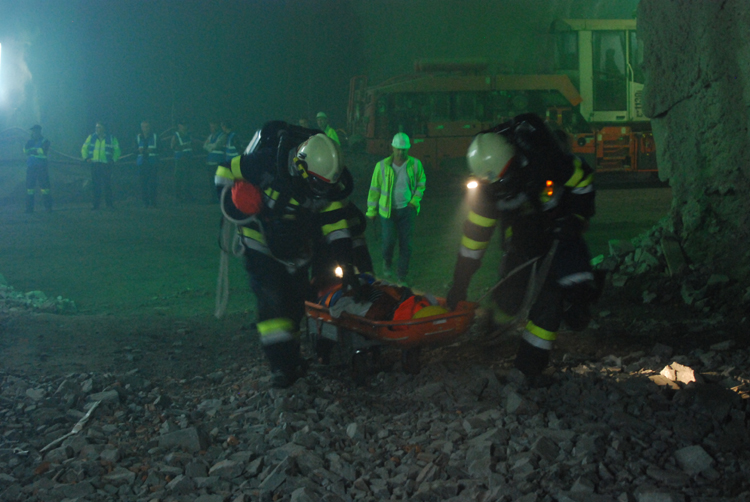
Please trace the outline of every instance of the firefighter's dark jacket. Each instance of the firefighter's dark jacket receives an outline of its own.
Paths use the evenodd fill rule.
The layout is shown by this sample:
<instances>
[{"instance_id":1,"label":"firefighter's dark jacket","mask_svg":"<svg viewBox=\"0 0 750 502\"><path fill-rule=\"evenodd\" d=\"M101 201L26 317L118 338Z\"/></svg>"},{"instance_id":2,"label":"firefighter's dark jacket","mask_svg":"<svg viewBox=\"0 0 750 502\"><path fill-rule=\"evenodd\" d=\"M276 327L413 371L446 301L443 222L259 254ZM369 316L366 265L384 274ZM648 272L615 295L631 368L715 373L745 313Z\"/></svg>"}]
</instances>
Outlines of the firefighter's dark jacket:
<instances>
[{"instance_id":1,"label":"firefighter's dark jacket","mask_svg":"<svg viewBox=\"0 0 750 502\"><path fill-rule=\"evenodd\" d=\"M501 230L501 241L505 250L512 248L525 254L532 258L546 253L554 239L582 239L582 233L595 212L593 180L593 169L580 158L567 154L546 169L534 169L523 156L519 154L514 161L515 175L521 190L509 193L502 182L490 183L480 183L471 195L469 215L464 224L459 255L454 273L454 287L464 298L472 276L479 268L495 228L499 226ZM587 262L580 266L588 266Z\"/></svg>"},{"instance_id":2,"label":"firefighter's dark jacket","mask_svg":"<svg viewBox=\"0 0 750 502\"><path fill-rule=\"evenodd\" d=\"M220 164L216 173L216 185L220 190L225 186L231 186L235 180L244 180L261 189L263 202L260 214L239 228L244 248L268 255L290 266L298 267L308 264L316 245L324 245L332 256L343 265L352 263L352 223L346 217L351 215L351 208L347 198L352 188L341 184L334 188L326 199L312 197L302 179L278 170L275 149L263 148L254 152L235 157L231 161Z\"/></svg>"}]
</instances>

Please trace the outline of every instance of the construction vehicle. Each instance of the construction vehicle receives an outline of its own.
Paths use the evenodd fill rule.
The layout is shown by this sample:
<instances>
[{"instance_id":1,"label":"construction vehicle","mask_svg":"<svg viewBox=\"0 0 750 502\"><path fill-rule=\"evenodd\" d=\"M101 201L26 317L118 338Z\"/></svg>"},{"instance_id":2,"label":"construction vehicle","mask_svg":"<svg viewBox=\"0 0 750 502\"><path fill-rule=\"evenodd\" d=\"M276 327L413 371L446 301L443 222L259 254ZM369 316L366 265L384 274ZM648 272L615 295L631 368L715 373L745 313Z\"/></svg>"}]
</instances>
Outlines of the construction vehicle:
<instances>
[{"instance_id":1,"label":"construction vehicle","mask_svg":"<svg viewBox=\"0 0 750 502\"><path fill-rule=\"evenodd\" d=\"M655 146L649 120L642 111L643 74L640 67L643 51L635 32L636 20L556 20L550 28L555 38L555 73L543 75L487 75L489 62L483 59L415 61L413 74L394 77L371 87L366 76L355 76L350 83L348 114L348 131L352 147L358 143L370 154L389 155L392 135L401 130L412 138L411 155L436 168L446 159L463 157L473 136L477 133L521 113L533 112L545 117L552 127L563 129L571 135L573 152L582 157L599 171L656 171Z\"/></svg>"}]
</instances>

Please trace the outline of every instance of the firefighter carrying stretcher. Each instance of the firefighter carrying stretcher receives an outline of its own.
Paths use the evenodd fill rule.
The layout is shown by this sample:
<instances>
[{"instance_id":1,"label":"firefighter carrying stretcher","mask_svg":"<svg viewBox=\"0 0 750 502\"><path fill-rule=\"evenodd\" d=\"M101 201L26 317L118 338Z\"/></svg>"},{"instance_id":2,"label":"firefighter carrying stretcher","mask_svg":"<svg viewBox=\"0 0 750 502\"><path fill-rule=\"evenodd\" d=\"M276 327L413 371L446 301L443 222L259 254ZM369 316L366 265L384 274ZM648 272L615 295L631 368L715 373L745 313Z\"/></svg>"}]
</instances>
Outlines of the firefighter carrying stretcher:
<instances>
[{"instance_id":1,"label":"firefighter carrying stretcher","mask_svg":"<svg viewBox=\"0 0 750 502\"><path fill-rule=\"evenodd\" d=\"M362 272L372 272L372 265L363 237L365 229L365 216L347 200L353 189L353 179L343 163L340 148L328 137L316 130L299 127L278 120L267 123L259 130L243 154L219 165L214 181L221 192L222 211L231 220L237 222L251 288L257 300L257 328L263 350L270 364L273 387L288 387L305 374L307 365L301 356L299 342L299 326L304 314L304 301L311 296L309 276L311 265L318 285L335 281L334 272L337 265L343 268L347 277L355 279L355 265Z\"/></svg>"},{"instance_id":2,"label":"firefighter carrying stretcher","mask_svg":"<svg viewBox=\"0 0 750 502\"><path fill-rule=\"evenodd\" d=\"M465 300L472 275L478 270L495 228L500 227L503 256L500 266L500 278L505 280L491 292L498 309L492 313L493 330L500 330L519 320L526 322L514 365L528 377L535 378L547 367L552 347L562 320L573 330L583 330L590 321L589 305L596 297L597 288L588 249L582 235L595 211L593 177L593 169L578 157L564 153L554 136L541 119L533 114L524 114L477 135L470 146L467 155L468 164L478 184L470 193L470 208L454 272L453 284L447 296L447 303L453 310L459 301Z\"/></svg>"}]
</instances>

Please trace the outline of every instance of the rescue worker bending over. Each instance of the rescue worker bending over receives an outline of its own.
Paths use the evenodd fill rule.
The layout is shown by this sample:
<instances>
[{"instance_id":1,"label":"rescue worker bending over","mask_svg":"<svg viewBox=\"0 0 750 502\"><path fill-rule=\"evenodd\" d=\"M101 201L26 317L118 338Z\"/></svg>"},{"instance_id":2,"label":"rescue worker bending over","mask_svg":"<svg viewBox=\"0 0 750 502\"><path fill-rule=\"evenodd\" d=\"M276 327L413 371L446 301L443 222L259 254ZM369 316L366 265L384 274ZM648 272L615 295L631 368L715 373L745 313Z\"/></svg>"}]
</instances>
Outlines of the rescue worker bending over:
<instances>
[{"instance_id":1,"label":"rescue worker bending over","mask_svg":"<svg viewBox=\"0 0 750 502\"><path fill-rule=\"evenodd\" d=\"M323 252L345 270L348 276L353 277L353 245L350 227L351 208L346 200L353 188L352 177L343 164L340 149L330 138L313 130L276 121L267 123L255 136L245 153L218 167L215 180L218 189L223 189L221 197L222 209L227 217L241 223L239 230L252 290L257 300L257 326L262 347L271 366L273 387L288 387L306 372L306 363L301 357L299 343L299 326L304 314L304 302L310 289L309 268L315 254ZM335 275L334 266L320 274Z\"/></svg>"},{"instance_id":2,"label":"rescue worker bending over","mask_svg":"<svg viewBox=\"0 0 750 502\"><path fill-rule=\"evenodd\" d=\"M525 327L514 365L528 377L538 376L548 365L550 352L562 319L574 330L584 330L590 319L588 308L596 293L588 248L582 236L595 212L594 203L593 170L580 158L563 153L551 132L537 115L524 114L476 136L470 146L467 155L468 164L479 185L470 192L470 212L464 224L464 233L454 272L453 284L446 298L451 309L465 299L472 275L478 270L495 228L500 227L503 256L500 266L500 277L508 279L493 291L492 297L499 309L493 316L493 321L500 326L515 321L516 315L527 315ZM531 280L533 266L528 262L536 258L537 280ZM527 287L531 281L537 289L536 295L527 295ZM526 264L511 276L507 274ZM548 271L544 277L547 256Z\"/></svg>"}]
</instances>

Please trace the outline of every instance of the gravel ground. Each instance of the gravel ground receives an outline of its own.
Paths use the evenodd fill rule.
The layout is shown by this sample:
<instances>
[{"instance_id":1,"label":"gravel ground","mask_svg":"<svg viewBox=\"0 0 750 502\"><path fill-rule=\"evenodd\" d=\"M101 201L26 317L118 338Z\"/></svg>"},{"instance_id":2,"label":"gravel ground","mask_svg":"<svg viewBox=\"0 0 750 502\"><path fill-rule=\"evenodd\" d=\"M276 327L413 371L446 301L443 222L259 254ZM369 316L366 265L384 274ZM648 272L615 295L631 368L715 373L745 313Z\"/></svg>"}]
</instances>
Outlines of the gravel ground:
<instances>
[{"instance_id":1,"label":"gravel ground","mask_svg":"<svg viewBox=\"0 0 750 502\"><path fill-rule=\"evenodd\" d=\"M363 386L354 385L347 363L349 355L339 347L330 366L313 365L308 375L286 390L270 389L268 371L254 337L235 337L245 355L232 361L232 353L211 353L219 370L206 372L208 367L195 362L189 329L173 329L174 336L159 340L141 333L119 352L125 372L0 372L0 501L293 501L406 500L639 501L750 500L750 430L748 426L750 371L747 346L729 336L732 318L677 308L681 323L649 316L649 309L639 305L610 314L610 302L623 306L619 289L605 298L591 327L581 335L563 333L546 378L532 386L511 368L515 339L512 334L491 340L475 328L455 343L424 351L419 375L403 373L398 352L385 350ZM663 343L666 325L683 332L679 349ZM38 315L16 305L10 318L31 320ZM187 370L181 379L173 376L179 365ZM163 360L143 355L161 353Z\"/></svg>"}]
</instances>

